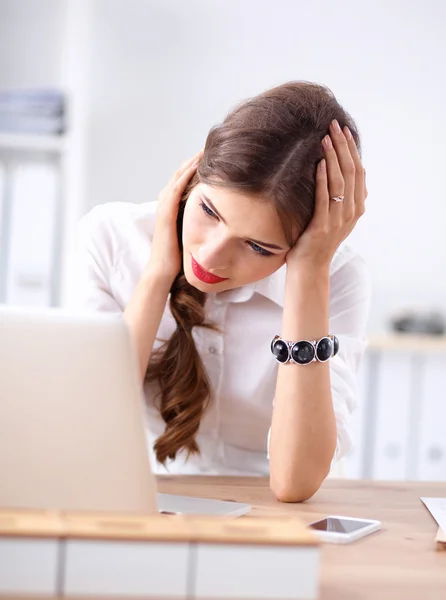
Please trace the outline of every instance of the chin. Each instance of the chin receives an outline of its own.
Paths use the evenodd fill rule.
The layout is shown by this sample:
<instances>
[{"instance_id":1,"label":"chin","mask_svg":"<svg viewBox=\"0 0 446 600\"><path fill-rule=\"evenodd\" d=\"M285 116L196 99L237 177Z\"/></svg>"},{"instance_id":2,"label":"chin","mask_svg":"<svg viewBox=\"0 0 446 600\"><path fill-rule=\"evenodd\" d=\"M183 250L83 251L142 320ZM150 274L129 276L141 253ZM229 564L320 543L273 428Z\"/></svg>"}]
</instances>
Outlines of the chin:
<instances>
[{"instance_id":1,"label":"chin","mask_svg":"<svg viewBox=\"0 0 446 600\"><path fill-rule=\"evenodd\" d=\"M184 274L187 282L192 286L201 291L205 291L205 292L209 291L210 286L199 280L195 277L192 271L188 270L184 270Z\"/></svg>"}]
</instances>

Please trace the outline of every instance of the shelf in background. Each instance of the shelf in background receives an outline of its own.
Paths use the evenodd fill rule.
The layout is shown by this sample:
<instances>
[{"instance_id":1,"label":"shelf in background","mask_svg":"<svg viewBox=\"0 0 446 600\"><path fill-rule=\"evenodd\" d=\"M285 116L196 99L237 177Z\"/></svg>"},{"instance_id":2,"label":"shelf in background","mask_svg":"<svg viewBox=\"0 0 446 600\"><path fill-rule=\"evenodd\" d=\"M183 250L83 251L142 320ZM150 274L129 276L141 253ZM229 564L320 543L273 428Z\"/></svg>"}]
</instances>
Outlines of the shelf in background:
<instances>
[{"instance_id":1,"label":"shelf in background","mask_svg":"<svg viewBox=\"0 0 446 600\"><path fill-rule=\"evenodd\" d=\"M0 151L20 151L39 152L62 153L66 150L67 144L67 136L31 134L9 133L0 133Z\"/></svg>"},{"instance_id":2,"label":"shelf in background","mask_svg":"<svg viewBox=\"0 0 446 600\"><path fill-rule=\"evenodd\" d=\"M378 333L378 334L369 334L367 348L372 351L387 350L399 350L413 352L420 352L439 351L446 352L446 335L431 335L395 333Z\"/></svg>"}]
</instances>

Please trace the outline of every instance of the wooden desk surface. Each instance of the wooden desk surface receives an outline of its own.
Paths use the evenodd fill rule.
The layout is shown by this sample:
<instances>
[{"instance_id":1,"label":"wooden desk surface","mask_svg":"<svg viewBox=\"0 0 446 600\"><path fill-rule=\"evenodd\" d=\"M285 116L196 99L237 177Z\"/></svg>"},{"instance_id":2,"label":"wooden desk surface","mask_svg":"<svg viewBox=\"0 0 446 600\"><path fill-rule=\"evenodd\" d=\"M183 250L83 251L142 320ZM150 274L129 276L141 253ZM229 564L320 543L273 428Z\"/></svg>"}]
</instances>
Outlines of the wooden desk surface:
<instances>
[{"instance_id":1,"label":"wooden desk surface","mask_svg":"<svg viewBox=\"0 0 446 600\"><path fill-rule=\"evenodd\" d=\"M258 516L280 516L297 514L306 524L331 514L377 519L384 523L382 531L347 545L323 544L320 600L382 600L403 598L407 600L446 600L446 552L435 552L435 538L439 527L420 500L421 496L446 497L446 483L357 481L328 479L316 495L306 503L296 504L282 504L275 500L269 489L267 479L257 478L178 476L161 476L158 483L160 492L248 502L253 506L250 518Z\"/></svg>"}]
</instances>

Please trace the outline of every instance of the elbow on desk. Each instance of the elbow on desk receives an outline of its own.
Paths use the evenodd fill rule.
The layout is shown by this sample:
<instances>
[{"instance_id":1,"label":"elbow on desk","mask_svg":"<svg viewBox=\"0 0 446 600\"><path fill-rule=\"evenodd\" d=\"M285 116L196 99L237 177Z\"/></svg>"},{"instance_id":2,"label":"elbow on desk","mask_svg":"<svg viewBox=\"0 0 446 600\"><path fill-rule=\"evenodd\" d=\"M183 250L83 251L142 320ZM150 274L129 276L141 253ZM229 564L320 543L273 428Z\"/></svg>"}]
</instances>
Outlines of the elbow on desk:
<instances>
[{"instance_id":1,"label":"elbow on desk","mask_svg":"<svg viewBox=\"0 0 446 600\"><path fill-rule=\"evenodd\" d=\"M295 503L304 502L314 496L321 486L331 469L315 469L311 474L307 473L300 479L292 473L277 473L270 469L270 476L269 480L270 488L278 501L285 503Z\"/></svg>"},{"instance_id":2,"label":"elbow on desk","mask_svg":"<svg viewBox=\"0 0 446 600\"><path fill-rule=\"evenodd\" d=\"M277 500L284 503L299 503L310 499L319 489L324 479L320 481L308 482L304 483L285 481L278 481L274 478L270 476L270 488Z\"/></svg>"}]
</instances>

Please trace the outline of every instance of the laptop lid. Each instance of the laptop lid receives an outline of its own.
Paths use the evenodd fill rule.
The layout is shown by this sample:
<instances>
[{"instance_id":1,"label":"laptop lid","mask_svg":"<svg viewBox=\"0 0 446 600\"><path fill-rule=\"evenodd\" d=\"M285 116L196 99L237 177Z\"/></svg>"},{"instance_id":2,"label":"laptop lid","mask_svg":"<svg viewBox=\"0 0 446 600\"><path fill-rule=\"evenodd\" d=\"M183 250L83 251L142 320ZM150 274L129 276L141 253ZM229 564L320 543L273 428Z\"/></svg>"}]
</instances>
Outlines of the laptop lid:
<instances>
[{"instance_id":1,"label":"laptop lid","mask_svg":"<svg viewBox=\"0 0 446 600\"><path fill-rule=\"evenodd\" d=\"M0 306L0 507L33 508L141 513L151 513L157 510L155 480L150 467L144 421L143 397L139 379L136 358L125 323L118 316L103 314L74 314L58 309L35 309Z\"/></svg>"}]
</instances>

